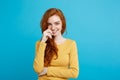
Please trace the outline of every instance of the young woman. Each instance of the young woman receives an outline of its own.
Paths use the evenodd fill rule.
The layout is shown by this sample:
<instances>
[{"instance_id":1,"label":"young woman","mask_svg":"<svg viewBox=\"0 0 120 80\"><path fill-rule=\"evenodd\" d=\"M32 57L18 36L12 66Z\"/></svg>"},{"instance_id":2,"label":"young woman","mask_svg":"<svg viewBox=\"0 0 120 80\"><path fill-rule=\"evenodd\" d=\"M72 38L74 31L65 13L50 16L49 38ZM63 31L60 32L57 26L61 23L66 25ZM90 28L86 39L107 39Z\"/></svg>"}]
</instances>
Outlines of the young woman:
<instances>
[{"instance_id":1,"label":"young woman","mask_svg":"<svg viewBox=\"0 0 120 80\"><path fill-rule=\"evenodd\" d=\"M68 78L77 78L79 73L78 56L76 42L73 40L64 38L62 35L64 32L66 28L66 23L65 18L61 10L60 9L52 8L48 10L47 10L43 16L42 20L41 21L41 29L43 34L42 39L36 42L36 53L33 66L36 73L38 73L38 80L68 80Z\"/></svg>"}]
</instances>

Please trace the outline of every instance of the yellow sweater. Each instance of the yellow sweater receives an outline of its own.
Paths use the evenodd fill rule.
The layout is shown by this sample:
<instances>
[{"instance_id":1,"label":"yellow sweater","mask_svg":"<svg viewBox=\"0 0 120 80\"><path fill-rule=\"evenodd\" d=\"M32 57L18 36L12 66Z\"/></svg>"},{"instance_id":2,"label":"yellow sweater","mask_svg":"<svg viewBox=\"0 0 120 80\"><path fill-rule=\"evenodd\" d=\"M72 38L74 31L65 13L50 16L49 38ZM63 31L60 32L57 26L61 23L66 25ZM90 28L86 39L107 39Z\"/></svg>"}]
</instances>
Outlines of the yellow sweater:
<instances>
[{"instance_id":1,"label":"yellow sweater","mask_svg":"<svg viewBox=\"0 0 120 80\"><path fill-rule=\"evenodd\" d=\"M58 45L57 44L58 50L58 57L55 61L55 59L52 59L51 63L47 70L47 74L43 76L38 77L38 80L68 80L68 78L77 78L79 73L78 57L76 42L72 40L68 39L62 44ZM40 73L43 70L44 66L44 54L46 46L46 43L38 41L36 43L36 53L34 61L33 67L36 73Z\"/></svg>"}]
</instances>

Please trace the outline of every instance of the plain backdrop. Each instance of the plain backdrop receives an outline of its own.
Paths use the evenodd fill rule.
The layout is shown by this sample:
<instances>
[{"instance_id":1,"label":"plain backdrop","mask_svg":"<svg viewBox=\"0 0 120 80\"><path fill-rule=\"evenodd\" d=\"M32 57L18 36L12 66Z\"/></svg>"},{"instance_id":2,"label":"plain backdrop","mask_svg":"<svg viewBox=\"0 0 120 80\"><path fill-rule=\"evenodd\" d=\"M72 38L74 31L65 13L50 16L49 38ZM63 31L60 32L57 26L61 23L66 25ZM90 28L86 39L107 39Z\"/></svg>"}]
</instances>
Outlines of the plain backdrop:
<instances>
[{"instance_id":1,"label":"plain backdrop","mask_svg":"<svg viewBox=\"0 0 120 80\"><path fill-rule=\"evenodd\" d=\"M58 8L62 10L66 18L67 24L67 30L64 35L67 39L68 38L75 40L77 43L79 59L80 70L79 77L76 79L69 79L72 80L120 80L120 0L1 0L0 3L0 80L37 80L37 74L34 72L33 67L33 62L35 54L35 42L41 38L40 22L41 18L46 10L50 8Z\"/></svg>"}]
</instances>

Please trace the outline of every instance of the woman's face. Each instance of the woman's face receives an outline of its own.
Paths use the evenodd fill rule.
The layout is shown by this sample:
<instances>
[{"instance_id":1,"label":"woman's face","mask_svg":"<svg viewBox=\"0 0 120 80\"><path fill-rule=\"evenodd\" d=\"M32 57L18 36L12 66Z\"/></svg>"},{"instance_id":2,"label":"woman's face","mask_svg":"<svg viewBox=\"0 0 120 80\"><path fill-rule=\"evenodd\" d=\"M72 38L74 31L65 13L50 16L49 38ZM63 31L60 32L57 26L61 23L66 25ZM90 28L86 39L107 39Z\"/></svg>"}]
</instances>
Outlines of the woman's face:
<instances>
[{"instance_id":1,"label":"woman's face","mask_svg":"<svg viewBox=\"0 0 120 80\"><path fill-rule=\"evenodd\" d=\"M52 16L48 18L48 30L49 28L52 32L52 36L56 36L61 35L62 26L62 22L59 16L55 15Z\"/></svg>"}]
</instances>

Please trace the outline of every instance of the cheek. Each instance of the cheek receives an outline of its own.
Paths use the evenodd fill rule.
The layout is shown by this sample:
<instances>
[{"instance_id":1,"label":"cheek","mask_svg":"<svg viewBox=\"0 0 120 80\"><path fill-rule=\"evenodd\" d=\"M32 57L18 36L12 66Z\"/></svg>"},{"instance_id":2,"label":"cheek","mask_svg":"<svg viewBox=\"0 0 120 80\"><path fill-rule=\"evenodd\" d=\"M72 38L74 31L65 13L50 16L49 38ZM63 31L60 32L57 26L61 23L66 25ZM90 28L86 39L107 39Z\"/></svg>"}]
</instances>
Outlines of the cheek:
<instances>
[{"instance_id":1,"label":"cheek","mask_svg":"<svg viewBox=\"0 0 120 80\"><path fill-rule=\"evenodd\" d=\"M61 30L62 29L62 25L60 25L57 27Z\"/></svg>"},{"instance_id":2,"label":"cheek","mask_svg":"<svg viewBox=\"0 0 120 80\"><path fill-rule=\"evenodd\" d=\"M51 26L48 26L48 29L51 29Z\"/></svg>"}]
</instances>

